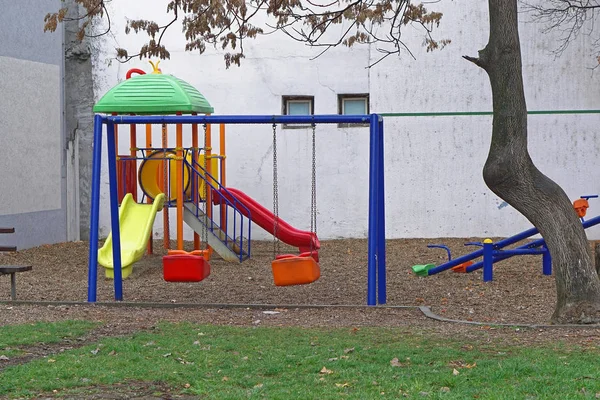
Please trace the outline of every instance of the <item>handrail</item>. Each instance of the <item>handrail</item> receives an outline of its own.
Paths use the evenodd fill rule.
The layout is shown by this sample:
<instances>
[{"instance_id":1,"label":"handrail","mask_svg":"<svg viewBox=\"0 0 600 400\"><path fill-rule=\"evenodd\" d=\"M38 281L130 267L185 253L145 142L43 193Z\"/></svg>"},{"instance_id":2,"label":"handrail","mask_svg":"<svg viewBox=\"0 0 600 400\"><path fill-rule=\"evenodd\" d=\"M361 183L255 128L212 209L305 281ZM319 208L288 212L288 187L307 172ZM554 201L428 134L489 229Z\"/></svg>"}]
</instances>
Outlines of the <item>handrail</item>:
<instances>
[{"instance_id":1,"label":"handrail","mask_svg":"<svg viewBox=\"0 0 600 400\"><path fill-rule=\"evenodd\" d=\"M224 199L229 203L230 203L229 199L218 192L223 191L230 196L233 200L234 204L239 204L243 209L247 211L249 217L247 218L251 219L251 215L250 210L245 204L241 202L224 186L211 174L207 172L205 168L196 161L194 163L202 172L203 176L207 176L218 185L218 188L214 187L211 182L208 182L213 190L213 195L218 194L220 198ZM239 210L239 207L232 205L231 206ZM206 183L207 179L203 177L203 179ZM189 164L186 159L186 164L190 165Z\"/></svg>"},{"instance_id":2,"label":"handrail","mask_svg":"<svg viewBox=\"0 0 600 400\"><path fill-rule=\"evenodd\" d=\"M192 201L196 207L195 216L199 219L200 202L207 200L201 198L196 182L200 179L205 183L207 190L210 188L213 201L207 206L212 208L218 204L232 209L233 213L233 238L228 232L228 213L225 214L224 226L219 225L212 217L210 218L206 214L207 229L213 230L215 227L220 229L224 236L217 235L221 241L229 247L229 242L239 246L239 252L238 257L242 262L246 256L250 256L251 246L251 212L249 208L241 202L219 182L219 180L205 170L202 165L195 160L189 160L185 155L183 158L184 165L189 169L189 178L192 185L191 198L185 195L186 201ZM138 148L144 156L140 157L127 155L120 156L116 162L132 160L145 160L149 158L145 156L146 151L170 152L174 152L176 148L154 149ZM173 207L175 202L170 200L171 194L171 184L164 188L167 199L165 203L167 207ZM170 176L171 163L167 163L167 174ZM244 227L244 218L248 218L247 228ZM235 239L238 229L239 224L239 240ZM147 194L142 190L142 201ZM247 249L244 249L244 240L247 240ZM155 158L156 161L167 159L160 157ZM185 149L185 154L189 153L190 149ZM123 176L123 185L125 185L125 180ZM239 218L240 224L236 223Z\"/></svg>"},{"instance_id":3,"label":"handrail","mask_svg":"<svg viewBox=\"0 0 600 400\"><path fill-rule=\"evenodd\" d=\"M225 217L225 226L218 225L213 218L206 218L211 222L208 228L212 231L217 226L224 234L224 240L220 238L226 245L230 241L240 247L239 258L241 262L245 255L249 256L251 252L251 217L250 210L242 203L237 200L235 196L231 196L232 201L222 194L221 190L230 195L232 194L213 176L206 171L195 159L191 163L184 157L184 165L189 167L194 181L196 180L196 176L204 181L206 186L210 188L213 200L207 207L212 207L216 204L224 205L230 207L233 212L233 238L228 234L227 223L229 218ZM198 211L201 197L197 188L192 190L193 202L197 208L196 213L196 217L198 217ZM244 215L240 208L247 212L248 223L247 224L247 249L244 253ZM238 215L240 220L240 231L239 242L235 239L237 228L237 221ZM218 200L215 200L216 196L218 196ZM206 203L208 199L203 199ZM216 187L213 182L217 185Z\"/></svg>"}]
</instances>

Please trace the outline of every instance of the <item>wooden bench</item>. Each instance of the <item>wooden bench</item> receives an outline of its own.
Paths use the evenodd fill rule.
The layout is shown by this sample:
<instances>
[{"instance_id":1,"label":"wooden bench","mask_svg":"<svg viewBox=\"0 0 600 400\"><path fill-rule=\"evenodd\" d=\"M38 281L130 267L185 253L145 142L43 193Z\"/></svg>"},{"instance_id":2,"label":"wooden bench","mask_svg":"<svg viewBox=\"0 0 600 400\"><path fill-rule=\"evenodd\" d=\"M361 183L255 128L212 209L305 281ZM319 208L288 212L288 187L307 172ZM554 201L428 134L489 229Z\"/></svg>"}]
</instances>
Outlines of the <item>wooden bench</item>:
<instances>
[{"instance_id":1,"label":"wooden bench","mask_svg":"<svg viewBox=\"0 0 600 400\"><path fill-rule=\"evenodd\" d=\"M4 275L11 274L11 300L16 300L16 273L28 271L32 270L32 266L12 266L0 265L0 275Z\"/></svg>"},{"instance_id":2,"label":"wooden bench","mask_svg":"<svg viewBox=\"0 0 600 400\"><path fill-rule=\"evenodd\" d=\"M32 270L32 266L28 265L24 266L0 265L0 275L6 275L10 274L11 278L11 300L16 300L16 273L28 271ZM7 251L15 251L17 250L16 246L0 246L0 252ZM0 228L0 234L14 233L15 232L14 228Z\"/></svg>"}]
</instances>

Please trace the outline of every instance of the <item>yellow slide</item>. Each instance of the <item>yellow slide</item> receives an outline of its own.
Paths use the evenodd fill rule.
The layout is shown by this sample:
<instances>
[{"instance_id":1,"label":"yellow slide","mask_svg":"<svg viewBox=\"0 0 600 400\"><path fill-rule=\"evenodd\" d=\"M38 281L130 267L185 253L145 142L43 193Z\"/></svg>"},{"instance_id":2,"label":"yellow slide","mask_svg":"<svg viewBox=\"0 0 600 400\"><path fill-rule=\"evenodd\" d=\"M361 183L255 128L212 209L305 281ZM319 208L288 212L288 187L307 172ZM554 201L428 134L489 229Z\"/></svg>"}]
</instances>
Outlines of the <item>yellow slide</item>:
<instances>
[{"instance_id":1,"label":"yellow slide","mask_svg":"<svg viewBox=\"0 0 600 400\"><path fill-rule=\"evenodd\" d=\"M121 249L122 278L127 278L131 273L133 268L132 264L140 259L145 252L150 237L156 214L163 208L165 201L165 195L161 193L157 195L152 204L139 204L133 200L132 193L128 193L124 198L119 209L119 217ZM98 252L98 263L105 268L105 273L107 278L114 278L113 263L112 238L112 232L108 237L103 246Z\"/></svg>"}]
</instances>

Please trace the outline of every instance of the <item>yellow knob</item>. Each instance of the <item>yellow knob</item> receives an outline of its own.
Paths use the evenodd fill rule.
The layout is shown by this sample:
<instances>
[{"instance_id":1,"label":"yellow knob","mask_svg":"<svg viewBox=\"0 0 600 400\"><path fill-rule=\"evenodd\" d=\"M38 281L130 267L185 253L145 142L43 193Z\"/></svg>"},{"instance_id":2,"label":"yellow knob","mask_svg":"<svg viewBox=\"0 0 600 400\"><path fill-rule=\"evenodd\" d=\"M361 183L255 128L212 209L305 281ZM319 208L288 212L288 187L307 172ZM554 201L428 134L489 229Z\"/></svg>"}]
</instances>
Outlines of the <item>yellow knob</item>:
<instances>
[{"instance_id":1,"label":"yellow knob","mask_svg":"<svg viewBox=\"0 0 600 400\"><path fill-rule=\"evenodd\" d=\"M149 61L153 68L153 70L152 74L162 74L162 72L160 68L159 67L160 60L157 60L155 64L153 61Z\"/></svg>"},{"instance_id":2,"label":"yellow knob","mask_svg":"<svg viewBox=\"0 0 600 400\"><path fill-rule=\"evenodd\" d=\"M483 243L488 244L494 243L493 242L492 240L488 238L487 240L486 238L483 242Z\"/></svg>"}]
</instances>

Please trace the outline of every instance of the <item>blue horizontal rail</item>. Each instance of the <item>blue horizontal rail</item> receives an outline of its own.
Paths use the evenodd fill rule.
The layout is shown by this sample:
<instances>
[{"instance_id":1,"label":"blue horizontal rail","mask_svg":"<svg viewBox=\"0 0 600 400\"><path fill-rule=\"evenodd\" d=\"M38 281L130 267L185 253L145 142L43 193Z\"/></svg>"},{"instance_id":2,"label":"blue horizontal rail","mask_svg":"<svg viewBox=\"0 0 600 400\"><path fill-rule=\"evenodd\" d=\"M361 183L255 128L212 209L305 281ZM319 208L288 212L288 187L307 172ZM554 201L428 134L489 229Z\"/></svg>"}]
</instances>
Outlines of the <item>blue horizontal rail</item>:
<instances>
[{"instance_id":1,"label":"blue horizontal rail","mask_svg":"<svg viewBox=\"0 0 600 400\"><path fill-rule=\"evenodd\" d=\"M523 248L516 248L518 249L500 250L494 255L501 255L499 256L507 255L505 256L524 255L539 255L545 253L545 249Z\"/></svg>"},{"instance_id":2,"label":"blue horizontal rail","mask_svg":"<svg viewBox=\"0 0 600 400\"><path fill-rule=\"evenodd\" d=\"M104 115L102 118L103 122L112 122L116 124L191 124L195 123L200 124L272 124L335 124L339 123L358 124L369 124L371 115L345 115L334 114L330 115L187 115L175 116L171 115L159 116ZM381 116L377 116L378 120L381 120Z\"/></svg>"}]
</instances>

